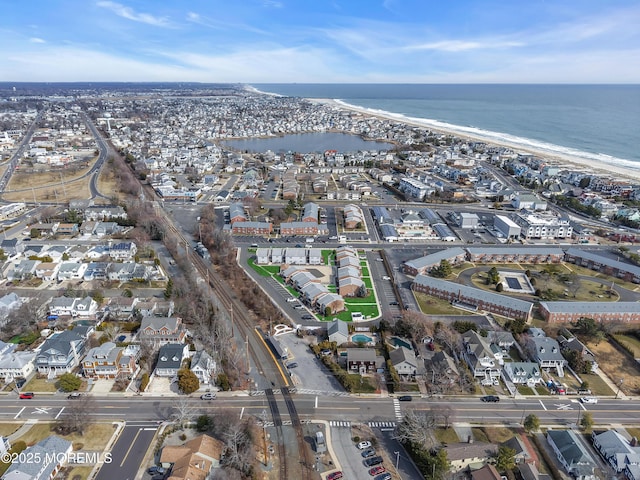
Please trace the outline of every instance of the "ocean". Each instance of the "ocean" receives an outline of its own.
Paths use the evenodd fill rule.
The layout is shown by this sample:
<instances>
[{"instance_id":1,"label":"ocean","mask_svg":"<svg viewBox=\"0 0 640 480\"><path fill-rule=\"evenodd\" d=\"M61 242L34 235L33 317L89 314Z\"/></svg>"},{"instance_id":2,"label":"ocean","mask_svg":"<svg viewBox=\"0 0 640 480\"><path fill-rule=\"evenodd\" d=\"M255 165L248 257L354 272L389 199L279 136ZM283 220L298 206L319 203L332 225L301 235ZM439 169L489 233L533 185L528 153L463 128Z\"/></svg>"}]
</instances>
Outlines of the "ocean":
<instances>
[{"instance_id":1,"label":"ocean","mask_svg":"<svg viewBox=\"0 0 640 480\"><path fill-rule=\"evenodd\" d=\"M570 155L587 160L591 159L627 168L640 169L640 85L504 85L488 84L466 85L412 84L252 84L257 90L286 96L335 99L348 104L369 109L373 112L391 113L399 119L406 118L425 120L432 126L480 136L497 142L501 140L544 152Z\"/></svg>"}]
</instances>

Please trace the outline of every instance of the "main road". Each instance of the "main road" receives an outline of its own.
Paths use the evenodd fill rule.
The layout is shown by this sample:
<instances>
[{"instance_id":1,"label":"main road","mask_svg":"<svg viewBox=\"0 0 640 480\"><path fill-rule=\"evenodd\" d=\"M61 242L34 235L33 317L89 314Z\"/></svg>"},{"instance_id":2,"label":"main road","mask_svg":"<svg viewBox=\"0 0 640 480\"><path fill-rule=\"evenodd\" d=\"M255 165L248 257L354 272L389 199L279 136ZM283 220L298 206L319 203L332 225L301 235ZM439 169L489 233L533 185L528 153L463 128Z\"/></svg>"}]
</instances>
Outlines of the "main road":
<instances>
[{"instance_id":1,"label":"main road","mask_svg":"<svg viewBox=\"0 0 640 480\"><path fill-rule=\"evenodd\" d=\"M499 403L484 403L478 398L416 398L411 402L400 402L401 410L450 409L449 421L481 425L488 424L520 425L527 414L535 414L543 425L562 425L575 424L585 411L590 411L596 424L640 425L640 400L630 399L601 398L597 404L584 405L576 398L561 396L541 396L518 399L503 397ZM143 396L115 397L94 397L96 406L95 417L101 421L158 422L171 420L177 402L187 398L195 414L210 413L226 409L241 414L258 416L269 407L265 392L259 391L251 395L220 392L216 400L207 402L196 397L174 396L159 397ZM316 394L293 394L300 421L322 420L364 423L371 422L398 422L393 399L388 397L331 396L323 391ZM29 419L52 420L61 417L72 401L58 395L38 395L30 400L19 400L13 392L0 398L0 422L22 422ZM283 421L289 420L287 406L279 390L274 390L275 396Z\"/></svg>"}]
</instances>

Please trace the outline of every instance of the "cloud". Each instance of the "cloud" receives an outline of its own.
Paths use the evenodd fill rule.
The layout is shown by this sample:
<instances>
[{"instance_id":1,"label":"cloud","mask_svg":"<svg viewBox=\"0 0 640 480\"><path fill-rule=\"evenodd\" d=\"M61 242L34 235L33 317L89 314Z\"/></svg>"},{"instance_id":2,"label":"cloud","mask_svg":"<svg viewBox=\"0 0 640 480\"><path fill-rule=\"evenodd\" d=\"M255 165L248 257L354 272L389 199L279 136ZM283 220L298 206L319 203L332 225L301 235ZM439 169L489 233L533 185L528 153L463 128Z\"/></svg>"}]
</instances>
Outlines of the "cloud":
<instances>
[{"instance_id":1,"label":"cloud","mask_svg":"<svg viewBox=\"0 0 640 480\"><path fill-rule=\"evenodd\" d=\"M271 8L283 8L284 4L282 2L275 0L263 0L262 3L264 7Z\"/></svg>"},{"instance_id":2,"label":"cloud","mask_svg":"<svg viewBox=\"0 0 640 480\"><path fill-rule=\"evenodd\" d=\"M211 17L202 15L198 13L189 11L186 16L187 21L201 26L217 30L241 30L256 33L263 35L269 35L269 32L246 24L223 21L211 18Z\"/></svg>"},{"instance_id":3,"label":"cloud","mask_svg":"<svg viewBox=\"0 0 640 480\"><path fill-rule=\"evenodd\" d=\"M510 41L504 42L498 42L490 41L486 42L482 41L445 40L441 41L416 45L412 45L405 47L405 50L429 50L449 52L457 52L484 49L498 49L505 48L520 47L524 45L523 43Z\"/></svg>"},{"instance_id":4,"label":"cloud","mask_svg":"<svg viewBox=\"0 0 640 480\"><path fill-rule=\"evenodd\" d=\"M44 39L36 37L33 37L28 40L32 43L41 44L47 43L46 42Z\"/></svg>"},{"instance_id":5,"label":"cloud","mask_svg":"<svg viewBox=\"0 0 640 480\"><path fill-rule=\"evenodd\" d=\"M171 24L168 18L155 16L151 14L135 12L132 8L128 7L116 2L108 1L99 1L96 5L109 10L121 17L134 21L161 27L169 27Z\"/></svg>"}]
</instances>

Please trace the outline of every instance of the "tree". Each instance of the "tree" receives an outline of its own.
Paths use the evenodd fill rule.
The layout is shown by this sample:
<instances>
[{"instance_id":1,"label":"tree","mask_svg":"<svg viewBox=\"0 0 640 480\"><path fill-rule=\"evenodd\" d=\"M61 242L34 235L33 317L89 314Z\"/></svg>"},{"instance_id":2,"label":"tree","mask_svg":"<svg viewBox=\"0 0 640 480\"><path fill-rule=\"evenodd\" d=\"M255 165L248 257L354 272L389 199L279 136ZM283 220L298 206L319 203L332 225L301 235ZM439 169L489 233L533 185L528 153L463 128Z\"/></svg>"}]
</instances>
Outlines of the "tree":
<instances>
[{"instance_id":1,"label":"tree","mask_svg":"<svg viewBox=\"0 0 640 480\"><path fill-rule=\"evenodd\" d=\"M491 284L498 284L500 281L500 275L496 267L492 267L487 273L490 285Z\"/></svg>"},{"instance_id":2,"label":"tree","mask_svg":"<svg viewBox=\"0 0 640 480\"><path fill-rule=\"evenodd\" d=\"M580 423L581 427L586 431L590 431L593 426L594 422L593 418L592 413L587 411L583 413Z\"/></svg>"},{"instance_id":3,"label":"tree","mask_svg":"<svg viewBox=\"0 0 640 480\"><path fill-rule=\"evenodd\" d=\"M146 371L141 377L140 384L139 388L140 392L144 392L149 383L150 379L149 375Z\"/></svg>"},{"instance_id":4,"label":"tree","mask_svg":"<svg viewBox=\"0 0 640 480\"><path fill-rule=\"evenodd\" d=\"M173 281L170 277L169 279L166 286L166 287L164 291L164 298L167 299L171 298L171 297L173 293Z\"/></svg>"},{"instance_id":5,"label":"tree","mask_svg":"<svg viewBox=\"0 0 640 480\"><path fill-rule=\"evenodd\" d=\"M74 374L70 373L64 373L58 380L57 384L58 388L65 392L70 392L78 390L82 384L82 380Z\"/></svg>"},{"instance_id":6,"label":"tree","mask_svg":"<svg viewBox=\"0 0 640 480\"><path fill-rule=\"evenodd\" d=\"M194 406L190 403L186 397L179 397L177 401L173 403L172 407L171 416L170 416L177 425L181 428L183 427L185 423L189 422L192 418L196 410Z\"/></svg>"},{"instance_id":7,"label":"tree","mask_svg":"<svg viewBox=\"0 0 640 480\"><path fill-rule=\"evenodd\" d=\"M504 289L504 287L502 283L497 283L495 288L497 292L501 293Z\"/></svg>"},{"instance_id":8,"label":"tree","mask_svg":"<svg viewBox=\"0 0 640 480\"><path fill-rule=\"evenodd\" d=\"M599 329L598 325L594 319L586 317L583 317L572 323L572 325L578 333L582 334L588 337L593 337Z\"/></svg>"},{"instance_id":9,"label":"tree","mask_svg":"<svg viewBox=\"0 0 640 480\"><path fill-rule=\"evenodd\" d=\"M523 425L524 429L529 433L535 432L539 430L540 426L540 421L538 417L534 414L529 414L525 419Z\"/></svg>"},{"instance_id":10,"label":"tree","mask_svg":"<svg viewBox=\"0 0 640 480\"><path fill-rule=\"evenodd\" d=\"M199 378L190 369L182 368L177 372L178 380L178 386L182 392L188 395L198 390L200 386Z\"/></svg>"},{"instance_id":11,"label":"tree","mask_svg":"<svg viewBox=\"0 0 640 480\"><path fill-rule=\"evenodd\" d=\"M407 410L406 414L396 429L395 438L402 443L408 442L419 445L427 451L434 447L437 443L435 435L435 430L437 426L437 417L429 410L425 411Z\"/></svg>"},{"instance_id":12,"label":"tree","mask_svg":"<svg viewBox=\"0 0 640 480\"><path fill-rule=\"evenodd\" d=\"M496 456L496 467L499 472L503 472L509 470L515 469L515 457L516 453L515 449L513 449L504 445L500 445L498 449Z\"/></svg>"},{"instance_id":13,"label":"tree","mask_svg":"<svg viewBox=\"0 0 640 480\"><path fill-rule=\"evenodd\" d=\"M432 268L430 272L432 276L439 278L445 278L452 274L452 266L450 262L446 259L442 259L437 267Z\"/></svg>"},{"instance_id":14,"label":"tree","mask_svg":"<svg viewBox=\"0 0 640 480\"><path fill-rule=\"evenodd\" d=\"M63 414L59 416L55 429L59 434L66 435L73 433L83 434L88 426L95 422L94 414L98 410L92 396L88 395L81 395L80 397L69 400Z\"/></svg>"}]
</instances>

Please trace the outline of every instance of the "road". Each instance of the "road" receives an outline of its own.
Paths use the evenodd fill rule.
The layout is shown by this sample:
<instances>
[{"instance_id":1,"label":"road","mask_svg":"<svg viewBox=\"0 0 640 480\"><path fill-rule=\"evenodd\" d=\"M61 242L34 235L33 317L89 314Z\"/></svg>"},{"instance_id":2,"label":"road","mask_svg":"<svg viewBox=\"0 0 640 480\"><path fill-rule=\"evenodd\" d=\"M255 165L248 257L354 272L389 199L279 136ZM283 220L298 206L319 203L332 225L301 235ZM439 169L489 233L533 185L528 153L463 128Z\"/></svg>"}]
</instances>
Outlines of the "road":
<instances>
[{"instance_id":1,"label":"road","mask_svg":"<svg viewBox=\"0 0 640 480\"><path fill-rule=\"evenodd\" d=\"M116 479L133 480L142 466L144 457L148 450L150 444L154 437L159 426L154 423L147 423L139 422L135 424L127 424L121 433L118 439L111 450L111 459L110 463L104 463L95 480L111 480Z\"/></svg>"},{"instance_id":2,"label":"road","mask_svg":"<svg viewBox=\"0 0 640 480\"><path fill-rule=\"evenodd\" d=\"M8 163L7 168L0 178L0 193L3 192L21 159L25 148L28 144L41 118L41 114L38 114L28 129L14 154Z\"/></svg>"},{"instance_id":3,"label":"road","mask_svg":"<svg viewBox=\"0 0 640 480\"><path fill-rule=\"evenodd\" d=\"M541 396L537 398L516 399L503 397L499 404L481 402L479 398L418 399L411 402L400 402L401 409L425 410L434 407L450 407L453 412L451 421L478 424L520 424L525 416L532 413L539 417L543 425L564 425L575 424L579 413L590 410L597 424L636 424L640 422L640 399L622 400L601 398L598 404L583 405L575 398L560 396ZM319 392L315 394L292 394L301 421L320 420L350 422L397 422L393 399L376 397L340 396ZM135 396L131 397L95 397L98 409L95 415L102 421L124 420L130 422L151 422L164 421L171 417L173 407L180 396L162 397ZM28 419L51 420L60 415L64 415L63 407L68 405L66 398L56 395L39 395L30 400L18 400L16 395L12 393L0 399L0 421L24 421ZM259 415L267 406L266 396L258 393L251 396L234 396L230 393L220 392L215 402L204 402L197 397L192 397L191 403L196 411L205 413L227 409L239 413L243 408L246 414ZM274 390L275 398L283 420L289 420L287 406L279 390Z\"/></svg>"}]
</instances>

